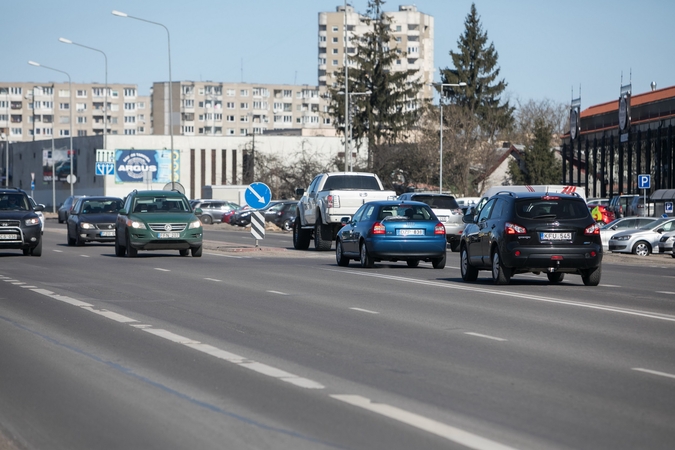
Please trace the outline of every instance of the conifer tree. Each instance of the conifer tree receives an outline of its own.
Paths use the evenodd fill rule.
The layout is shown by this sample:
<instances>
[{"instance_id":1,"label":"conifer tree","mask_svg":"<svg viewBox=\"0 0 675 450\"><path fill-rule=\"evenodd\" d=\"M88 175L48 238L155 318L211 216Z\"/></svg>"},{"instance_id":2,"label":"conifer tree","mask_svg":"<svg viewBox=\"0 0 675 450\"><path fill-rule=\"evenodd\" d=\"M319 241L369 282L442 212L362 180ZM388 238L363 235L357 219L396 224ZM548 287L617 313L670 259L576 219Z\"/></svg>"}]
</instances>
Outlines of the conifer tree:
<instances>
[{"instance_id":1,"label":"conifer tree","mask_svg":"<svg viewBox=\"0 0 675 450\"><path fill-rule=\"evenodd\" d=\"M559 184L562 176L561 163L557 160L553 151L551 151L551 126L542 119L536 119L534 126L534 136L531 144L525 149L522 159L522 167L514 161L509 162L509 172L514 184L527 184L531 185L552 184Z\"/></svg>"}]
</instances>

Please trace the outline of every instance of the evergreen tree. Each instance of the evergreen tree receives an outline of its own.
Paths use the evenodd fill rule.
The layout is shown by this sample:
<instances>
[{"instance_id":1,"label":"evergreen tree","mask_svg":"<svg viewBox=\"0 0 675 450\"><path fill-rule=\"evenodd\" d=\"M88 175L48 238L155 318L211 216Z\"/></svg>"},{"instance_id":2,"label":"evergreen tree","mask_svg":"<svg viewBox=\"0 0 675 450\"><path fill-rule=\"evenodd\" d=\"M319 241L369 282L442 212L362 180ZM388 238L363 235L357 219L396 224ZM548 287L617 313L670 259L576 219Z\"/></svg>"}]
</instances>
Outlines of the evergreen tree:
<instances>
[{"instance_id":1,"label":"evergreen tree","mask_svg":"<svg viewBox=\"0 0 675 450\"><path fill-rule=\"evenodd\" d=\"M386 170L386 155L382 154L386 147L399 141L414 125L417 119L419 108L410 107L415 104L421 83L415 79L416 71L393 71L397 60L406 57L405 51L396 47L396 43L391 34L390 21L383 9L384 0L369 0L366 15L362 20L369 26L369 31L360 36L354 37L351 43L356 51L348 54L349 64L349 92L354 93L370 92L370 95L351 95L349 101L352 109L351 122L353 139L358 142L365 136L368 140L368 170L378 172ZM337 85L329 89L331 100L330 112L334 119L336 129L344 133L345 116L344 105L344 71L336 72Z\"/></svg>"},{"instance_id":2,"label":"evergreen tree","mask_svg":"<svg viewBox=\"0 0 675 450\"><path fill-rule=\"evenodd\" d=\"M514 184L527 184L531 185L552 184L557 184L561 182L562 172L561 164L555 157L550 145L552 128L542 119L536 119L534 126L534 136L531 144L525 149L522 159L522 167L514 161L509 162L509 171Z\"/></svg>"},{"instance_id":3,"label":"evergreen tree","mask_svg":"<svg viewBox=\"0 0 675 450\"><path fill-rule=\"evenodd\" d=\"M492 42L487 46L488 39L487 32L483 31L475 5L472 3L471 10L465 20L465 30L458 40L458 52L449 51L454 65L454 69L447 68L441 71L442 82L451 84L466 83L465 87L456 88L451 94L450 101L462 106L466 107L480 119L480 126L492 141L499 131L507 129L512 125L514 108L510 106L508 101L502 102L500 97L508 84L503 80L496 81L499 76L500 70L497 66L498 54Z\"/></svg>"}]
</instances>

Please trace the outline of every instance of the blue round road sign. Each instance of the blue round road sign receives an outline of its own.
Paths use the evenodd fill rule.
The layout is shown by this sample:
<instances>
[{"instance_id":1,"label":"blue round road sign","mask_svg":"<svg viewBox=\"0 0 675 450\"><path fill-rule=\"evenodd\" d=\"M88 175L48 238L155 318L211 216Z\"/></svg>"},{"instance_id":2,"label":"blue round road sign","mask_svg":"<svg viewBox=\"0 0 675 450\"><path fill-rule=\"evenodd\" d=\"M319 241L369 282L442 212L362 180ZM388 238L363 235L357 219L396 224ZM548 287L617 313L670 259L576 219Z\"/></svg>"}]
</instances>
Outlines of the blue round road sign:
<instances>
[{"instance_id":1,"label":"blue round road sign","mask_svg":"<svg viewBox=\"0 0 675 450\"><path fill-rule=\"evenodd\" d=\"M271 190L265 183L255 182L248 186L245 192L245 200L249 206L255 209L261 209L266 207L270 203L271 197Z\"/></svg>"}]
</instances>

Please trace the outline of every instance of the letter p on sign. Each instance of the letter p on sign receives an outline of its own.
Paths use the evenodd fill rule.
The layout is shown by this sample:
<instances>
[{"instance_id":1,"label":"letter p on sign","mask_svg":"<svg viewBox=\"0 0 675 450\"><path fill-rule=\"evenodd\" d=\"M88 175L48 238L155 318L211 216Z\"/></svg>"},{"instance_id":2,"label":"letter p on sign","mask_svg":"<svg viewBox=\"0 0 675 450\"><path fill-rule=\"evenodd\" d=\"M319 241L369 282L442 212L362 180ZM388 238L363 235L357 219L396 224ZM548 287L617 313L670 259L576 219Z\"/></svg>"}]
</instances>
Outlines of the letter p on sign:
<instances>
[{"instance_id":1,"label":"letter p on sign","mask_svg":"<svg viewBox=\"0 0 675 450\"><path fill-rule=\"evenodd\" d=\"M647 174L642 174L638 175L638 188L641 189L650 189L650 187L651 175Z\"/></svg>"}]
</instances>

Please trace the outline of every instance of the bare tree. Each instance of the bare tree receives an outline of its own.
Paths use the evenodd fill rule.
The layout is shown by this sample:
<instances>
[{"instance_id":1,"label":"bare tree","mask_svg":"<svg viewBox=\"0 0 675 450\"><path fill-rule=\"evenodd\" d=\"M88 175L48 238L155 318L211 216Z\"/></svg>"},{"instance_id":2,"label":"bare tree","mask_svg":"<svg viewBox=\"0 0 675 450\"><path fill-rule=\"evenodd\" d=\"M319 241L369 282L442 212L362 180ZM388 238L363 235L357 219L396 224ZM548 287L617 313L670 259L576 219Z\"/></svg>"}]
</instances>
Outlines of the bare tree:
<instances>
[{"instance_id":1,"label":"bare tree","mask_svg":"<svg viewBox=\"0 0 675 450\"><path fill-rule=\"evenodd\" d=\"M568 121L568 105L548 99L538 100L529 100L526 102L517 101L518 105L515 116L515 125L512 133L508 137L512 142L529 145L534 137L535 124L537 120L543 120L543 125L550 129L554 140L563 134Z\"/></svg>"}]
</instances>

